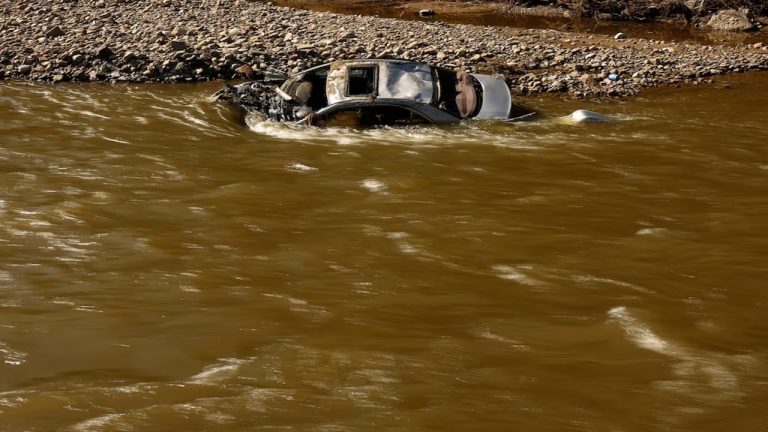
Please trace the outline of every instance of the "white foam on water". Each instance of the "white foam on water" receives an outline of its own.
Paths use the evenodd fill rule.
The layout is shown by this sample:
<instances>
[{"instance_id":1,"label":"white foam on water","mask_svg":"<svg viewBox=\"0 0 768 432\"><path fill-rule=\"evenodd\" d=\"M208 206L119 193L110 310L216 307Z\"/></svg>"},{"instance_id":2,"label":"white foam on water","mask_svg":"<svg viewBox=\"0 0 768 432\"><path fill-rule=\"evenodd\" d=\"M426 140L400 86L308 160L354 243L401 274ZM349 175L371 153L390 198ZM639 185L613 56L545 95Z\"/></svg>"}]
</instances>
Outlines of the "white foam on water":
<instances>
[{"instance_id":1,"label":"white foam on water","mask_svg":"<svg viewBox=\"0 0 768 432\"><path fill-rule=\"evenodd\" d=\"M100 431L112 425L116 421L120 420L125 414L114 413L116 414L108 414L86 420L72 426L68 429L75 431L82 432L89 432Z\"/></svg>"},{"instance_id":2,"label":"white foam on water","mask_svg":"<svg viewBox=\"0 0 768 432\"><path fill-rule=\"evenodd\" d=\"M0 356L5 364L13 366L18 366L26 362L28 358L28 354L24 352L11 348L8 344L4 342L0 342Z\"/></svg>"},{"instance_id":3,"label":"white foam on water","mask_svg":"<svg viewBox=\"0 0 768 432\"><path fill-rule=\"evenodd\" d=\"M0 282L9 283L13 282L13 280L14 280L9 271L4 271L0 270Z\"/></svg>"},{"instance_id":4,"label":"white foam on water","mask_svg":"<svg viewBox=\"0 0 768 432\"><path fill-rule=\"evenodd\" d=\"M116 138L113 138L101 135L101 139L108 141L117 143L122 144L130 144L130 141L120 139Z\"/></svg>"},{"instance_id":5,"label":"white foam on water","mask_svg":"<svg viewBox=\"0 0 768 432\"><path fill-rule=\"evenodd\" d=\"M370 192L386 194L387 186L386 184L380 181L373 179L366 179L360 182L361 187L370 191Z\"/></svg>"},{"instance_id":6,"label":"white foam on water","mask_svg":"<svg viewBox=\"0 0 768 432\"><path fill-rule=\"evenodd\" d=\"M672 345L652 332L648 327L629 314L625 307L615 307L608 311L608 315L613 319L619 322L631 341L639 347L672 357L681 358L678 348Z\"/></svg>"},{"instance_id":7,"label":"white foam on water","mask_svg":"<svg viewBox=\"0 0 768 432\"><path fill-rule=\"evenodd\" d=\"M475 335L482 338L499 342L509 346L515 350L520 351L527 351L531 349L522 342L518 340L507 338L492 332L486 328L482 329L477 329L470 332Z\"/></svg>"},{"instance_id":8,"label":"white foam on water","mask_svg":"<svg viewBox=\"0 0 768 432\"><path fill-rule=\"evenodd\" d=\"M220 359L221 363L206 367L203 371L191 377L187 382L194 384L214 384L233 377L235 377L242 366L249 361L248 360L235 358L226 358L224 359Z\"/></svg>"},{"instance_id":9,"label":"white foam on water","mask_svg":"<svg viewBox=\"0 0 768 432\"><path fill-rule=\"evenodd\" d=\"M401 232L392 232L386 234L386 237L394 241L398 248L403 254L410 255L427 255L422 252L410 242L406 239L410 237L409 233Z\"/></svg>"},{"instance_id":10,"label":"white foam on water","mask_svg":"<svg viewBox=\"0 0 768 432\"><path fill-rule=\"evenodd\" d=\"M528 271L532 270L532 267L528 265L510 266L512 265L494 265L492 268L499 278L516 282L522 285L533 286L541 285L541 282L525 274L524 270Z\"/></svg>"},{"instance_id":11,"label":"white foam on water","mask_svg":"<svg viewBox=\"0 0 768 432\"><path fill-rule=\"evenodd\" d=\"M286 169L294 171L305 172L317 171L319 169L318 168L306 165L301 163L296 162L286 166Z\"/></svg>"},{"instance_id":12,"label":"white foam on water","mask_svg":"<svg viewBox=\"0 0 768 432\"><path fill-rule=\"evenodd\" d=\"M668 233L669 230L668 230L664 228L644 228L637 231L635 235L646 236L661 236Z\"/></svg>"},{"instance_id":13,"label":"white foam on water","mask_svg":"<svg viewBox=\"0 0 768 432\"><path fill-rule=\"evenodd\" d=\"M654 294L655 292L647 288L626 282L621 281L608 278L603 278L590 275L579 275L572 278L579 283L589 283L594 282L607 284L629 289L640 292L648 294Z\"/></svg>"},{"instance_id":14,"label":"white foam on water","mask_svg":"<svg viewBox=\"0 0 768 432\"><path fill-rule=\"evenodd\" d=\"M735 400L742 396L739 374L737 370L746 366L753 361L750 356L729 356L700 349L686 347L663 338L651 330L649 326L632 315L625 306L620 306L609 309L608 314L611 321L617 322L622 328L630 341L640 348L648 350L678 361L671 369L678 380L657 382L659 388L679 393L702 402L717 403Z\"/></svg>"},{"instance_id":15,"label":"white foam on water","mask_svg":"<svg viewBox=\"0 0 768 432\"><path fill-rule=\"evenodd\" d=\"M529 133L522 137L518 129L502 125L505 129L500 129L498 124L489 125L481 122L468 122L447 127L435 126L386 127L366 129L357 129L341 127L331 127L323 128L264 120L257 116L248 116L245 120L247 125L253 132L279 139L312 143L324 141L346 146L357 145L380 144L425 148L430 148L458 143L463 144L476 144L500 146L507 148L537 149L541 146L531 145L532 141L541 142L544 146L546 141L538 139L539 135Z\"/></svg>"}]
</instances>

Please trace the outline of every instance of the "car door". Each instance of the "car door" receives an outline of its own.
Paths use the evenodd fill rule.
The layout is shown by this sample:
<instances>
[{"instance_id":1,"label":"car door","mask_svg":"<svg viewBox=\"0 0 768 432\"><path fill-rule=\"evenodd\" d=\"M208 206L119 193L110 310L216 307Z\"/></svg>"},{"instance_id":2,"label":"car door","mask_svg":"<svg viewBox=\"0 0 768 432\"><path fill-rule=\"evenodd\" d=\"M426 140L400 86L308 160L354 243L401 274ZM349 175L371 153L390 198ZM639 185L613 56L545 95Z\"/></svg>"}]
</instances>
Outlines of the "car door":
<instances>
[{"instance_id":1,"label":"car door","mask_svg":"<svg viewBox=\"0 0 768 432\"><path fill-rule=\"evenodd\" d=\"M345 127L367 127L420 125L433 123L431 119L419 112L406 106L394 104L361 104L360 103L328 108L316 114L317 125Z\"/></svg>"}]
</instances>

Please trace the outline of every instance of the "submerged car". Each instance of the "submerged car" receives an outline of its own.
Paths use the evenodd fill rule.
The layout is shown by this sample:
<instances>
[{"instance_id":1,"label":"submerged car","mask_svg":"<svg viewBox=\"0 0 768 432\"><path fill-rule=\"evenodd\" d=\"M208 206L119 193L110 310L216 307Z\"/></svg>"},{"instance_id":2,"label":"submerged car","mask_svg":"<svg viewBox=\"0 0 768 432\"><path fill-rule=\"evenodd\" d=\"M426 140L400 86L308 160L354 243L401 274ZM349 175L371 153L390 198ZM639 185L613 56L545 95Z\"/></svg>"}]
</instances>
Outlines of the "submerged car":
<instances>
[{"instance_id":1,"label":"submerged car","mask_svg":"<svg viewBox=\"0 0 768 432\"><path fill-rule=\"evenodd\" d=\"M371 126L386 126L453 123L466 119L510 119L515 106L508 86L503 77L449 70L414 61L385 59L339 61L315 67L291 76L273 72L266 75L264 79L226 88L216 94L217 99L230 101L261 118L314 125Z\"/></svg>"}]
</instances>

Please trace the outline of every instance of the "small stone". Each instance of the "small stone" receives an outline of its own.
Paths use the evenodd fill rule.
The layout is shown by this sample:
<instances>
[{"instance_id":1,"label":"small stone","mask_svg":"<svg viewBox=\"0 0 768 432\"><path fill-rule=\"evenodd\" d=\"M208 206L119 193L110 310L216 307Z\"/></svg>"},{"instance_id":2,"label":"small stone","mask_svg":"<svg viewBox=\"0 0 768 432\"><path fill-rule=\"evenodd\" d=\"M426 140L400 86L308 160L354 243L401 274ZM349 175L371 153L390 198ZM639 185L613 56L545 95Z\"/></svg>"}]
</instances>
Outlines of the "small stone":
<instances>
[{"instance_id":1,"label":"small stone","mask_svg":"<svg viewBox=\"0 0 768 432\"><path fill-rule=\"evenodd\" d=\"M173 51L182 51L186 50L189 46L183 41L179 40L173 40L170 42L170 46Z\"/></svg>"},{"instance_id":2,"label":"small stone","mask_svg":"<svg viewBox=\"0 0 768 432\"><path fill-rule=\"evenodd\" d=\"M29 74L32 70L32 66L30 65L23 65L18 67L18 72L22 74Z\"/></svg>"},{"instance_id":3,"label":"small stone","mask_svg":"<svg viewBox=\"0 0 768 432\"><path fill-rule=\"evenodd\" d=\"M172 30L170 34L175 37L178 36L183 36L187 34L187 31L185 27L181 26L177 26L172 29Z\"/></svg>"},{"instance_id":4,"label":"small stone","mask_svg":"<svg viewBox=\"0 0 768 432\"><path fill-rule=\"evenodd\" d=\"M107 60L111 59L115 54L109 47L105 46L104 46L97 51L96 57L100 59Z\"/></svg>"},{"instance_id":5,"label":"small stone","mask_svg":"<svg viewBox=\"0 0 768 432\"><path fill-rule=\"evenodd\" d=\"M253 76L254 72L253 68L251 66L247 65L243 65L235 69L235 70L238 74L247 78L251 78Z\"/></svg>"},{"instance_id":6,"label":"small stone","mask_svg":"<svg viewBox=\"0 0 768 432\"><path fill-rule=\"evenodd\" d=\"M58 26L55 26L46 32L45 35L48 38L54 38L65 35L64 31Z\"/></svg>"},{"instance_id":7,"label":"small stone","mask_svg":"<svg viewBox=\"0 0 768 432\"><path fill-rule=\"evenodd\" d=\"M419 16L422 17L430 17L435 15L436 14L434 10L430 9L422 9L420 10L419 11Z\"/></svg>"},{"instance_id":8,"label":"small stone","mask_svg":"<svg viewBox=\"0 0 768 432\"><path fill-rule=\"evenodd\" d=\"M625 33L619 32L614 37L614 39L619 40L623 40L628 39L628 37Z\"/></svg>"},{"instance_id":9,"label":"small stone","mask_svg":"<svg viewBox=\"0 0 768 432\"><path fill-rule=\"evenodd\" d=\"M75 63L81 63L86 58L81 54L76 54L72 56L72 62Z\"/></svg>"},{"instance_id":10,"label":"small stone","mask_svg":"<svg viewBox=\"0 0 768 432\"><path fill-rule=\"evenodd\" d=\"M57 83L66 81L67 77L65 75L61 74L58 74L53 76L53 83Z\"/></svg>"}]
</instances>

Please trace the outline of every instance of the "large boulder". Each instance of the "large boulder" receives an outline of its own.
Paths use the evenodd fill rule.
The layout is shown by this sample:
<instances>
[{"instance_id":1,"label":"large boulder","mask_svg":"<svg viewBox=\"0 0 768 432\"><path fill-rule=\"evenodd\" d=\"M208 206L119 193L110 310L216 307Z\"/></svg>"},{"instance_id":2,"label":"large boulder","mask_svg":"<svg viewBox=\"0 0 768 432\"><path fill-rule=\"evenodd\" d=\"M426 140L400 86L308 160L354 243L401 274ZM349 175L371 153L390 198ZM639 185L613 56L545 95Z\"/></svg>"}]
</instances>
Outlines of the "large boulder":
<instances>
[{"instance_id":1,"label":"large boulder","mask_svg":"<svg viewBox=\"0 0 768 432\"><path fill-rule=\"evenodd\" d=\"M733 9L728 9L726 10L720 11L713 15L705 25L715 30L723 31L736 32L755 30L755 26L748 16L746 12Z\"/></svg>"}]
</instances>

